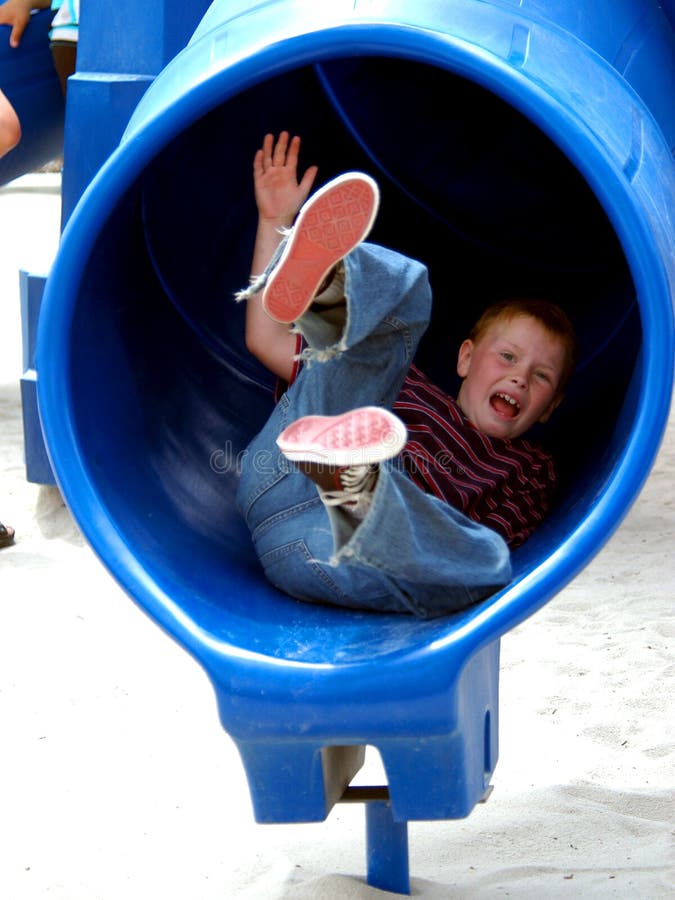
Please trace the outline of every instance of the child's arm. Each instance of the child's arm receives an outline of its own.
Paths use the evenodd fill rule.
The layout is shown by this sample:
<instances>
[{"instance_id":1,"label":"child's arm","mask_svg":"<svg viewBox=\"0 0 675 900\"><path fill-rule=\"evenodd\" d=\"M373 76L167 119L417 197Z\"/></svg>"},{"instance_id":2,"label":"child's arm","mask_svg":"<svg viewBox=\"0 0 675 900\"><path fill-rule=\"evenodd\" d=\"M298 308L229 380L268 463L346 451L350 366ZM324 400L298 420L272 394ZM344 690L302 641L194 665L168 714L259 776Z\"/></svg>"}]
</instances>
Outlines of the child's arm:
<instances>
[{"instance_id":1,"label":"child's arm","mask_svg":"<svg viewBox=\"0 0 675 900\"><path fill-rule=\"evenodd\" d=\"M17 114L9 101L0 89L0 159L18 144L21 138L21 126Z\"/></svg>"},{"instance_id":2,"label":"child's arm","mask_svg":"<svg viewBox=\"0 0 675 900\"><path fill-rule=\"evenodd\" d=\"M266 134L262 147L256 152L253 165L255 198L258 210L258 223L252 263L252 278L263 272L282 239L280 229L291 226L297 213L309 194L318 169L315 165L308 168L298 183L297 168L300 140L298 135L289 140L289 132L282 132L276 142L272 134ZM245 336L247 349L273 373L286 380L291 378L297 336L291 333L289 327L270 318L264 311L261 304L261 292L247 299Z\"/></svg>"}]
</instances>

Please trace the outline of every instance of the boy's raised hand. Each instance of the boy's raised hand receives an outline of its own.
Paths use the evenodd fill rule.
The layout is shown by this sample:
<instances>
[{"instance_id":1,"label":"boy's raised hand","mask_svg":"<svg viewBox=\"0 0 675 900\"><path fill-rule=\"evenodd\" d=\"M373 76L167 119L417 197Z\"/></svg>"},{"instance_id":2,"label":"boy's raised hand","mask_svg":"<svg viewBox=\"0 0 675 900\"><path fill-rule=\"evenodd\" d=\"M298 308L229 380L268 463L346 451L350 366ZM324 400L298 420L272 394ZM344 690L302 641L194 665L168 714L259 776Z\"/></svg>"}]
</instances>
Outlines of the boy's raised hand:
<instances>
[{"instance_id":1,"label":"boy's raised hand","mask_svg":"<svg viewBox=\"0 0 675 900\"><path fill-rule=\"evenodd\" d=\"M297 168L301 140L299 136L295 136L291 139L288 132L282 131L276 141L273 134L265 135L262 146L256 153L254 159L254 192L260 220L273 224L277 227L291 225L297 213L309 194L318 170L317 166L309 166L299 182Z\"/></svg>"},{"instance_id":2,"label":"boy's raised hand","mask_svg":"<svg viewBox=\"0 0 675 900\"><path fill-rule=\"evenodd\" d=\"M283 131L276 140L273 134L265 135L262 146L255 154L253 166L255 199L258 211L258 221L251 270L252 280L258 279L265 270L282 240L283 229L292 226L295 216L309 195L318 170L317 166L309 167L299 182L297 168L301 140L297 135L291 139L288 131ZM246 346L269 370L289 382L293 372L297 337L287 326L272 319L262 308L262 294L258 292L248 299L246 306Z\"/></svg>"}]
</instances>

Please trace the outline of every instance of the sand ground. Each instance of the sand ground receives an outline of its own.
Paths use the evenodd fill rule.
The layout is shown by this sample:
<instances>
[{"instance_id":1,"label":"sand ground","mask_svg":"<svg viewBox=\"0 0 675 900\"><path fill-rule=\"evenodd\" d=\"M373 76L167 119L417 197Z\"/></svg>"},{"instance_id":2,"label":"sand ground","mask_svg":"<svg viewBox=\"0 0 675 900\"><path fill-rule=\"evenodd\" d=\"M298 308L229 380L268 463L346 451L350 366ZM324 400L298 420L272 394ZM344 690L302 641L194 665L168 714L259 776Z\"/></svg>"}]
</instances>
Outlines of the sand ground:
<instances>
[{"instance_id":1,"label":"sand ground","mask_svg":"<svg viewBox=\"0 0 675 900\"><path fill-rule=\"evenodd\" d=\"M337 900L393 896L365 884L364 816L359 806L338 806L321 825L256 826L237 750L219 725L211 687L199 667L139 611L109 576L87 546L56 488L30 484L25 478L19 387L22 365L17 271L47 272L58 243L60 204L58 173L24 177L0 191L0 519L18 529L16 546L0 551L0 897L9 900L145 900L149 897L232 900ZM410 865L413 896L428 898L615 898L655 900L675 897L673 857L675 746L673 731L673 596L675 589L675 427L671 423L647 486L613 538L577 579L536 615L505 637L502 650L500 754L492 797L463 821L410 824ZM379 769L374 755L368 758L364 779Z\"/></svg>"}]
</instances>

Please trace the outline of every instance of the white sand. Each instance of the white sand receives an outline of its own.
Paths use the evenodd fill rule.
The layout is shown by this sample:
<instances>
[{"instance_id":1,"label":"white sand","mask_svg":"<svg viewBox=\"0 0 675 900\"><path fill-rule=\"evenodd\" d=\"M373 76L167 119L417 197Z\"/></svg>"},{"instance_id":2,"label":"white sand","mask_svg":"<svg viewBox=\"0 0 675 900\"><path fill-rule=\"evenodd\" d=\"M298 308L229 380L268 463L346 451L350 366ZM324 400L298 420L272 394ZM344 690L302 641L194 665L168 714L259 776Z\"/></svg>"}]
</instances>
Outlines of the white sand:
<instances>
[{"instance_id":1,"label":"white sand","mask_svg":"<svg viewBox=\"0 0 675 900\"><path fill-rule=\"evenodd\" d=\"M148 898L357 900L393 896L365 885L364 816L359 806L338 806L324 824L264 827L254 824L243 771L232 742L219 726L211 687L199 667L144 616L110 578L85 544L56 490L25 481L18 381L22 370L17 268L46 272L57 244L60 203L53 176L35 176L0 192L1 287L0 418L0 519L17 527L17 545L0 553L0 897L6 900L144 900ZM668 435L647 486L614 538L578 578L542 611L504 638L501 686L501 751L491 799L462 821L410 824L410 862L413 896L429 898L619 898L646 900L675 897L672 838L674 785L672 608L675 585L675 424ZM363 780L378 774L377 759L369 758Z\"/></svg>"}]
</instances>

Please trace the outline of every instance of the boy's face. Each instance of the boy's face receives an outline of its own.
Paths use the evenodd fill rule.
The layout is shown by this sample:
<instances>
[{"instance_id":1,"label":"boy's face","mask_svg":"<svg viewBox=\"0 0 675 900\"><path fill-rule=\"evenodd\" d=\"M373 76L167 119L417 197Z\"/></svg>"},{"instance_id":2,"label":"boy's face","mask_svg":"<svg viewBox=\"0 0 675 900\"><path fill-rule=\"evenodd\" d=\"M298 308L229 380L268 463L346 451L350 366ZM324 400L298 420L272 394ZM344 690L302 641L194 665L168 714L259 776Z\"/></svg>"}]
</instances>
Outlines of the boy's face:
<instances>
[{"instance_id":1,"label":"boy's face","mask_svg":"<svg viewBox=\"0 0 675 900\"><path fill-rule=\"evenodd\" d=\"M511 439L521 436L535 423L546 421L563 398L559 388L565 360L565 349L562 341L543 326L538 320L527 315L517 315L512 318L495 321L477 341L465 340L459 350L457 372L463 380L457 399L458 404L466 416L477 428L490 436Z\"/></svg>"}]
</instances>

